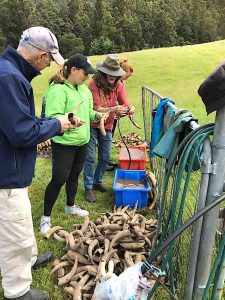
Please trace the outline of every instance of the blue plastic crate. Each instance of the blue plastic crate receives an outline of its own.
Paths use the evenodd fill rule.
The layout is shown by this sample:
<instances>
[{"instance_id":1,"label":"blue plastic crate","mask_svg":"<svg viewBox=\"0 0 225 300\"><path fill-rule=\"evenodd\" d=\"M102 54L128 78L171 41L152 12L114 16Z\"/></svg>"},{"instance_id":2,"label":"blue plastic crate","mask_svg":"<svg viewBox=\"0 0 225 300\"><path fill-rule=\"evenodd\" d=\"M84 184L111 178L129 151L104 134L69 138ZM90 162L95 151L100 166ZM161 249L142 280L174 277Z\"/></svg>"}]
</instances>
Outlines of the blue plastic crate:
<instances>
[{"instance_id":1,"label":"blue plastic crate","mask_svg":"<svg viewBox=\"0 0 225 300\"><path fill-rule=\"evenodd\" d=\"M145 188L120 188L116 187L116 183L118 179L137 180L141 180L145 179L146 170L116 170L115 173L113 185L114 195L116 207L123 206L123 207L129 205L132 209L138 200L138 208L142 208L147 207L148 203L148 195L151 189L149 181L145 180Z\"/></svg>"}]
</instances>

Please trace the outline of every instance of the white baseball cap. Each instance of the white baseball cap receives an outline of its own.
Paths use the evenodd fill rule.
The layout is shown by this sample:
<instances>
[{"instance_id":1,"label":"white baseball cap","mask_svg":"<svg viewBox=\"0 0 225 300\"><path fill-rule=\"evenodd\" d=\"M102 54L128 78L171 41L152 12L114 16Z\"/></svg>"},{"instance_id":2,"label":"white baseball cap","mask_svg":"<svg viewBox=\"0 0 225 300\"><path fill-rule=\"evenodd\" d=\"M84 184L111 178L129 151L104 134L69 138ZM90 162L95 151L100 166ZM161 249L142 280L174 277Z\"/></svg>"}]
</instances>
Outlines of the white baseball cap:
<instances>
[{"instance_id":1,"label":"white baseball cap","mask_svg":"<svg viewBox=\"0 0 225 300\"><path fill-rule=\"evenodd\" d=\"M40 26L35 26L37 27L32 27L24 31L21 36L21 40L25 41L34 47L43 51L50 53L57 64L62 65L64 64L64 59L59 52L59 49L57 40L54 34L47 28Z\"/></svg>"}]
</instances>

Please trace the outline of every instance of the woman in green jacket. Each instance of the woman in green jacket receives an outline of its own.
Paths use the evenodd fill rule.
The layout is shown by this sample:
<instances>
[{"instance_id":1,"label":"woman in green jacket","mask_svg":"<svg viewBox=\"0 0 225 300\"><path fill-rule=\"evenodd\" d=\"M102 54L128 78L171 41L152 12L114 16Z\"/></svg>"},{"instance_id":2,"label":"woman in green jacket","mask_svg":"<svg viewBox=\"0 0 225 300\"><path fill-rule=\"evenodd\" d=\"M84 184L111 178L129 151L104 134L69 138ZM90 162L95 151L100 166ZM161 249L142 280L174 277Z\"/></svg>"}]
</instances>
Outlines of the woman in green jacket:
<instances>
[{"instance_id":1,"label":"woman in green jacket","mask_svg":"<svg viewBox=\"0 0 225 300\"><path fill-rule=\"evenodd\" d=\"M44 206L44 214L41 218L40 225L40 231L44 234L51 228L50 218L51 212L62 186L66 183L66 201L65 214L72 214L84 217L88 215L88 211L82 210L79 206L75 205L75 197L77 190L78 182L78 178L83 168L84 162L86 158L87 147L90 137L90 122L98 122L101 114L93 110L93 99L90 90L84 85L84 81L88 78L88 74L93 74L94 70L91 66L86 56L79 54L75 54L68 59L59 73L53 77L46 95L46 102L45 113L46 117L55 117L71 112L75 112L76 118L77 128L68 130L65 134L52 138L52 178L45 191Z\"/></svg>"}]
</instances>

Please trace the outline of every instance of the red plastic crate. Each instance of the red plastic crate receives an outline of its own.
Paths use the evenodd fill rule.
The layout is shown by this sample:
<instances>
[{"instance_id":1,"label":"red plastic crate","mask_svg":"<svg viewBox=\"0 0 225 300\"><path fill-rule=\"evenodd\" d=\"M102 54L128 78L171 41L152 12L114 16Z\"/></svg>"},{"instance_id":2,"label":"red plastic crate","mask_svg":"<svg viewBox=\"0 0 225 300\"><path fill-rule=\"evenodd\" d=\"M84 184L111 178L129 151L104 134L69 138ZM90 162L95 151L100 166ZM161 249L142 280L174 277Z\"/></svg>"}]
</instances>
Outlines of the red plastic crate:
<instances>
[{"instance_id":1,"label":"red plastic crate","mask_svg":"<svg viewBox=\"0 0 225 300\"><path fill-rule=\"evenodd\" d=\"M121 169L125 170L129 168L129 170L145 170L145 165L148 159L147 158L147 151L145 146L128 146L128 150L130 151L131 157L131 163L130 161L128 152L126 148L126 147L121 148L119 156L119 161L120 169ZM129 162L130 164L130 168L129 166Z\"/></svg>"}]
</instances>

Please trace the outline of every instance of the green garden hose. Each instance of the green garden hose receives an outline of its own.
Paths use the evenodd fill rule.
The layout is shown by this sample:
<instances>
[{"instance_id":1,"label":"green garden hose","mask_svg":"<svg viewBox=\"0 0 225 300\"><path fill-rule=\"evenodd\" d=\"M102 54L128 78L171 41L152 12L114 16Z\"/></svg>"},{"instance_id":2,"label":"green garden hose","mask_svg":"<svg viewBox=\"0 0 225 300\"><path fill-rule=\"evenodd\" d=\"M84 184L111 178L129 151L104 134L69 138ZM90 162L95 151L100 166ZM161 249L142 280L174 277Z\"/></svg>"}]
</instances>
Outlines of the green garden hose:
<instances>
[{"instance_id":1,"label":"green garden hose","mask_svg":"<svg viewBox=\"0 0 225 300\"><path fill-rule=\"evenodd\" d=\"M187 192L188 185L190 178L195 157L199 149L206 138L213 133L214 124L206 124L194 130L188 135L186 137L180 145L175 153L171 155L171 157L165 177L164 181L164 185L162 197L162 203L159 218L159 222L157 235L158 235L162 222L162 216L164 209L167 189L170 177L177 159L178 154L181 152L177 169L176 179L176 183L174 189L170 211L169 215L166 222L165 228L161 235L160 239L154 248L153 255L156 251L158 254L156 257L165 249L164 247L162 251L161 246L166 242L162 242L165 240L167 233L169 227L170 231L170 234L168 238L170 241L166 247L170 246L163 261L163 267L165 268L168 262L171 268L170 271L170 279L171 291L175 293L174 279L173 268L173 261L169 258L172 257L174 241L176 239L169 239L177 230L182 227L185 223L181 227L180 225L183 213L184 205ZM175 223L176 215L176 211L182 178L189 158L190 156L190 160L182 196L177 220ZM148 299L150 299L154 292L158 284L156 283L153 288L149 295ZM161 249L160 253L156 250ZM195 220L191 221L194 222Z\"/></svg>"}]
</instances>

